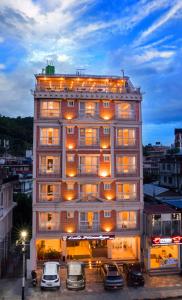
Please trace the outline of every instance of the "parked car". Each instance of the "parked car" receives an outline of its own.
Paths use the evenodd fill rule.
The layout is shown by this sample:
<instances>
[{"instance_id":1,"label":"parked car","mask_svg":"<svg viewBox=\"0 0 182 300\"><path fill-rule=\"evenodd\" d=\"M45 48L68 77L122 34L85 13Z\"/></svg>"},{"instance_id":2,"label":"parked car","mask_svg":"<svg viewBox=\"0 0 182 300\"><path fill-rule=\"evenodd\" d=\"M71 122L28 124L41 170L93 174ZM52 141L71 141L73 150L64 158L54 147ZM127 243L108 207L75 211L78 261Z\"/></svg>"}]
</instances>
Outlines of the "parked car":
<instances>
[{"instance_id":1,"label":"parked car","mask_svg":"<svg viewBox=\"0 0 182 300\"><path fill-rule=\"evenodd\" d=\"M123 288L124 284L124 280L116 263L112 262L107 262L102 264L101 263L100 269L100 273L103 280L104 288L107 289L119 289Z\"/></svg>"},{"instance_id":2,"label":"parked car","mask_svg":"<svg viewBox=\"0 0 182 300\"><path fill-rule=\"evenodd\" d=\"M82 262L74 261L69 261L67 265L67 272L66 287L69 289L73 289L77 290L80 289L84 289L85 287L86 280L85 277L85 270L84 265Z\"/></svg>"},{"instance_id":3,"label":"parked car","mask_svg":"<svg viewBox=\"0 0 182 300\"><path fill-rule=\"evenodd\" d=\"M42 290L48 288L55 288L59 289L60 287L59 267L60 266L58 262L45 262L43 266L43 272L42 276L41 283L40 285Z\"/></svg>"},{"instance_id":4,"label":"parked car","mask_svg":"<svg viewBox=\"0 0 182 300\"><path fill-rule=\"evenodd\" d=\"M139 263L131 263L127 264L124 264L123 266L123 270L126 275L126 279L128 287L129 286L144 286L145 282L144 277L142 274L141 264Z\"/></svg>"}]
</instances>

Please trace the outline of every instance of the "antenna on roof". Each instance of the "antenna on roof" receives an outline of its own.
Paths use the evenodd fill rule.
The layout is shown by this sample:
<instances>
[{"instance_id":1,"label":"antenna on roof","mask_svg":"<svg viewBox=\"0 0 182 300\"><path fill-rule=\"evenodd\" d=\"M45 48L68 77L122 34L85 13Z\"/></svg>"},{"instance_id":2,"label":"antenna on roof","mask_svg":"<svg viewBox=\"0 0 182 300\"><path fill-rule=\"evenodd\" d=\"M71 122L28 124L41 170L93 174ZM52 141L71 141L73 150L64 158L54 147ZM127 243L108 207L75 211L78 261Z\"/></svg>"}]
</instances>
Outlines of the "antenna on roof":
<instances>
[{"instance_id":1,"label":"antenna on roof","mask_svg":"<svg viewBox=\"0 0 182 300\"><path fill-rule=\"evenodd\" d=\"M83 75L85 70L84 68L77 68L76 71L76 75Z\"/></svg>"},{"instance_id":2,"label":"antenna on roof","mask_svg":"<svg viewBox=\"0 0 182 300\"><path fill-rule=\"evenodd\" d=\"M122 75L124 79L125 74L124 76L124 69L121 69Z\"/></svg>"}]
</instances>

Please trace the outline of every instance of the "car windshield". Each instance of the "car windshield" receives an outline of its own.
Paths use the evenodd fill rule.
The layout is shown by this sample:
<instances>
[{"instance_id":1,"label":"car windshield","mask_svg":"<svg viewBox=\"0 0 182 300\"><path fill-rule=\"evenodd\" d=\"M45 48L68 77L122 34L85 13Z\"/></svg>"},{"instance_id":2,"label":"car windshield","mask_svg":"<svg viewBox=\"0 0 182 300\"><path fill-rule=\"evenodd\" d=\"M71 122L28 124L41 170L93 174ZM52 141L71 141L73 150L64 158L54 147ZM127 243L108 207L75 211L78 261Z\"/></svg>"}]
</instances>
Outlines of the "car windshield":
<instances>
[{"instance_id":1,"label":"car windshield","mask_svg":"<svg viewBox=\"0 0 182 300\"><path fill-rule=\"evenodd\" d=\"M56 280L57 279L57 275L44 275L43 278L45 280Z\"/></svg>"},{"instance_id":2,"label":"car windshield","mask_svg":"<svg viewBox=\"0 0 182 300\"><path fill-rule=\"evenodd\" d=\"M117 275L113 276L107 276L107 280L112 280L112 281L121 279L121 276Z\"/></svg>"},{"instance_id":3,"label":"car windshield","mask_svg":"<svg viewBox=\"0 0 182 300\"><path fill-rule=\"evenodd\" d=\"M108 265L108 270L111 271L116 271L117 273L118 270L116 266L114 265Z\"/></svg>"},{"instance_id":4,"label":"car windshield","mask_svg":"<svg viewBox=\"0 0 182 300\"><path fill-rule=\"evenodd\" d=\"M69 280L75 281L79 281L83 279L83 276L81 275L69 275L69 278L68 276Z\"/></svg>"},{"instance_id":5,"label":"car windshield","mask_svg":"<svg viewBox=\"0 0 182 300\"><path fill-rule=\"evenodd\" d=\"M130 265L130 269L135 272L140 272L141 274L141 268L140 264L132 264L134 265Z\"/></svg>"}]
</instances>

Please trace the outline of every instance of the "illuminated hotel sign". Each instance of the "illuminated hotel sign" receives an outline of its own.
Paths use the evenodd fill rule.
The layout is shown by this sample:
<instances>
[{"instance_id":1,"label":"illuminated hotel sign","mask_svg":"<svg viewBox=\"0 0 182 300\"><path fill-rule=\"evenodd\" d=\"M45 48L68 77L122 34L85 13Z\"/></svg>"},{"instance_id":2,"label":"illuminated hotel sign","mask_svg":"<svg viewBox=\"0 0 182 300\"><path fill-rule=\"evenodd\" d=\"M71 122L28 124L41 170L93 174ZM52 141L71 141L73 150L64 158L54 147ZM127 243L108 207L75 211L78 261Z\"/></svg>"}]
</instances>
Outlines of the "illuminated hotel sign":
<instances>
[{"instance_id":1,"label":"illuminated hotel sign","mask_svg":"<svg viewBox=\"0 0 182 300\"><path fill-rule=\"evenodd\" d=\"M115 235L96 235L92 236L86 235L76 235L72 236L65 236L64 235L63 240L113 240L115 237Z\"/></svg>"},{"instance_id":2,"label":"illuminated hotel sign","mask_svg":"<svg viewBox=\"0 0 182 300\"><path fill-rule=\"evenodd\" d=\"M182 236L175 236L171 237L152 237L151 240L153 245L161 245L176 244L182 244Z\"/></svg>"}]
</instances>

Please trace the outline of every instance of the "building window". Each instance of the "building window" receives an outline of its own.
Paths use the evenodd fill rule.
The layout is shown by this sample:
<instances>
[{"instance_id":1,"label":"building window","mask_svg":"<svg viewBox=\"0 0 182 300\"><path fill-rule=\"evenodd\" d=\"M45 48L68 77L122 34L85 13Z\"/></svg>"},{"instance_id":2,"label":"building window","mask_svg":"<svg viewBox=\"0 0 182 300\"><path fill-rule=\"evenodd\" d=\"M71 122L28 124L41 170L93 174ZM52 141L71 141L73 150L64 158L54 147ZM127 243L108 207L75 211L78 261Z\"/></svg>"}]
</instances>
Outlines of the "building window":
<instances>
[{"instance_id":1,"label":"building window","mask_svg":"<svg viewBox=\"0 0 182 300\"><path fill-rule=\"evenodd\" d=\"M86 155L88 156L80 156L80 161L79 168L80 174L96 174L97 176L99 168L99 163L98 156L92 156Z\"/></svg>"},{"instance_id":2,"label":"building window","mask_svg":"<svg viewBox=\"0 0 182 300\"><path fill-rule=\"evenodd\" d=\"M79 142L80 146L95 146L99 144L99 136L98 138L99 134L98 129L94 128L80 128L79 135Z\"/></svg>"},{"instance_id":3,"label":"building window","mask_svg":"<svg viewBox=\"0 0 182 300\"><path fill-rule=\"evenodd\" d=\"M59 129L57 128L40 128L40 144L43 145L59 145Z\"/></svg>"},{"instance_id":4,"label":"building window","mask_svg":"<svg viewBox=\"0 0 182 300\"><path fill-rule=\"evenodd\" d=\"M72 100L68 100L67 102L67 106L70 107L74 107L74 101Z\"/></svg>"},{"instance_id":5,"label":"building window","mask_svg":"<svg viewBox=\"0 0 182 300\"><path fill-rule=\"evenodd\" d=\"M60 113L60 102L56 101L42 101L40 107L40 113L41 117L51 118L52 116L52 118L59 117Z\"/></svg>"},{"instance_id":6,"label":"building window","mask_svg":"<svg viewBox=\"0 0 182 300\"><path fill-rule=\"evenodd\" d=\"M71 211L70 213L68 210L67 215L67 219L74 218L74 212Z\"/></svg>"},{"instance_id":7,"label":"building window","mask_svg":"<svg viewBox=\"0 0 182 300\"><path fill-rule=\"evenodd\" d=\"M74 134L74 127L72 126L73 127L70 126L68 127L67 128L67 134Z\"/></svg>"},{"instance_id":8,"label":"building window","mask_svg":"<svg viewBox=\"0 0 182 300\"><path fill-rule=\"evenodd\" d=\"M60 158L57 156L40 156L40 169L39 167L40 174L58 174L60 170L59 163L60 165Z\"/></svg>"},{"instance_id":9,"label":"building window","mask_svg":"<svg viewBox=\"0 0 182 300\"><path fill-rule=\"evenodd\" d=\"M110 190L111 188L111 184L109 183L104 183L104 190Z\"/></svg>"},{"instance_id":10,"label":"building window","mask_svg":"<svg viewBox=\"0 0 182 300\"><path fill-rule=\"evenodd\" d=\"M135 183L131 183L125 182L127 183L118 183L117 186L117 199L122 200L128 200L135 201L136 199L136 185Z\"/></svg>"},{"instance_id":11,"label":"building window","mask_svg":"<svg viewBox=\"0 0 182 300\"><path fill-rule=\"evenodd\" d=\"M136 172L136 157L134 156L117 156L116 161L116 165L117 173L120 174L129 173L131 174Z\"/></svg>"},{"instance_id":12,"label":"building window","mask_svg":"<svg viewBox=\"0 0 182 300\"><path fill-rule=\"evenodd\" d=\"M104 211L104 218L110 218L111 216L111 211Z\"/></svg>"},{"instance_id":13,"label":"building window","mask_svg":"<svg viewBox=\"0 0 182 300\"><path fill-rule=\"evenodd\" d=\"M60 198L60 185L58 184L40 184L39 187L39 200L42 201L58 201Z\"/></svg>"},{"instance_id":14,"label":"building window","mask_svg":"<svg viewBox=\"0 0 182 300\"><path fill-rule=\"evenodd\" d=\"M80 197L82 201L87 201L91 200L89 201L96 199L98 196L98 185L96 184L81 184L80 187Z\"/></svg>"},{"instance_id":15,"label":"building window","mask_svg":"<svg viewBox=\"0 0 182 300\"><path fill-rule=\"evenodd\" d=\"M55 213L49 212L51 213L44 212L40 212L39 215L39 230L42 231L56 231L60 229L60 217L59 213Z\"/></svg>"},{"instance_id":16,"label":"building window","mask_svg":"<svg viewBox=\"0 0 182 300\"><path fill-rule=\"evenodd\" d=\"M120 211L122 212L118 212L117 217L117 225L119 229L133 229L137 227L137 213L134 211Z\"/></svg>"},{"instance_id":17,"label":"building window","mask_svg":"<svg viewBox=\"0 0 182 300\"><path fill-rule=\"evenodd\" d=\"M103 104L104 109L105 108L109 108L110 106L110 102L108 101L104 101Z\"/></svg>"},{"instance_id":18,"label":"building window","mask_svg":"<svg viewBox=\"0 0 182 300\"><path fill-rule=\"evenodd\" d=\"M74 190L74 183L67 183L67 190Z\"/></svg>"},{"instance_id":19,"label":"building window","mask_svg":"<svg viewBox=\"0 0 182 300\"><path fill-rule=\"evenodd\" d=\"M107 135L110 133L110 128L108 127L104 127L103 130L104 134Z\"/></svg>"},{"instance_id":20,"label":"building window","mask_svg":"<svg viewBox=\"0 0 182 300\"><path fill-rule=\"evenodd\" d=\"M90 116L94 116L98 114L98 104L99 103L95 102L90 101L86 102L81 101L80 104L79 115L84 117Z\"/></svg>"},{"instance_id":21,"label":"building window","mask_svg":"<svg viewBox=\"0 0 182 300\"><path fill-rule=\"evenodd\" d=\"M121 102L121 103L116 104L116 114L117 118L122 119L127 119L134 120L135 118L134 104L132 103L125 102Z\"/></svg>"},{"instance_id":22,"label":"building window","mask_svg":"<svg viewBox=\"0 0 182 300\"><path fill-rule=\"evenodd\" d=\"M70 162L74 162L74 156L76 155L72 154L67 154L67 161Z\"/></svg>"},{"instance_id":23,"label":"building window","mask_svg":"<svg viewBox=\"0 0 182 300\"><path fill-rule=\"evenodd\" d=\"M135 129L123 128L118 128L116 132L116 140L117 146L134 146L136 142L136 131Z\"/></svg>"},{"instance_id":24,"label":"building window","mask_svg":"<svg viewBox=\"0 0 182 300\"><path fill-rule=\"evenodd\" d=\"M104 154L103 156L104 162L110 162L110 154Z\"/></svg>"}]
</instances>

